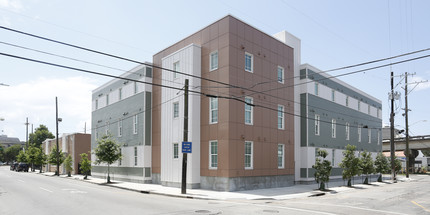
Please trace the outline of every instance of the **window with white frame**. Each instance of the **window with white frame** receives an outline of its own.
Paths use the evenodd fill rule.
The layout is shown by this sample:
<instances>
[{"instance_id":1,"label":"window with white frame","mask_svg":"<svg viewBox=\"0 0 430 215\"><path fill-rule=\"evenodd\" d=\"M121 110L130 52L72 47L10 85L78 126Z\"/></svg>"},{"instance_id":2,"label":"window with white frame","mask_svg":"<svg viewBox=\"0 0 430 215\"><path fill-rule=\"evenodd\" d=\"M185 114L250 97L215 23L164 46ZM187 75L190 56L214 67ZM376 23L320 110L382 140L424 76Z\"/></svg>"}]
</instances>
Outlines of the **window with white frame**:
<instances>
[{"instance_id":1,"label":"window with white frame","mask_svg":"<svg viewBox=\"0 0 430 215\"><path fill-rule=\"evenodd\" d=\"M315 82L314 85L314 93L317 97L319 94L319 84Z\"/></svg>"},{"instance_id":2,"label":"window with white frame","mask_svg":"<svg viewBox=\"0 0 430 215\"><path fill-rule=\"evenodd\" d=\"M134 94L137 94L138 92L138 86L137 82L134 82Z\"/></svg>"},{"instance_id":3,"label":"window with white frame","mask_svg":"<svg viewBox=\"0 0 430 215\"><path fill-rule=\"evenodd\" d=\"M279 169L283 169L284 167L284 165L285 161L284 163L285 158L284 156L285 152L284 151L285 145L283 144L278 144L278 154L277 152L278 158L278 167Z\"/></svg>"},{"instance_id":4,"label":"window with white frame","mask_svg":"<svg viewBox=\"0 0 430 215\"><path fill-rule=\"evenodd\" d=\"M138 133L138 116L137 114L133 116L133 133L136 134Z\"/></svg>"},{"instance_id":5,"label":"window with white frame","mask_svg":"<svg viewBox=\"0 0 430 215\"><path fill-rule=\"evenodd\" d=\"M380 131L378 131L377 134L377 145L381 144L380 143Z\"/></svg>"},{"instance_id":6,"label":"window with white frame","mask_svg":"<svg viewBox=\"0 0 430 215\"><path fill-rule=\"evenodd\" d=\"M245 97L245 124L252 125L253 123L253 105L252 107L253 102L253 98L251 97Z\"/></svg>"},{"instance_id":7,"label":"window with white frame","mask_svg":"<svg viewBox=\"0 0 430 215\"><path fill-rule=\"evenodd\" d=\"M381 109L377 108L377 117L380 118L380 110Z\"/></svg>"},{"instance_id":8,"label":"window with white frame","mask_svg":"<svg viewBox=\"0 0 430 215\"><path fill-rule=\"evenodd\" d=\"M245 169L252 169L253 167L253 142L251 141L245 141Z\"/></svg>"},{"instance_id":9,"label":"window with white frame","mask_svg":"<svg viewBox=\"0 0 430 215\"><path fill-rule=\"evenodd\" d=\"M173 78L175 79L179 77L178 74L179 71L180 73L180 62L178 61L173 64L173 69L175 72L173 74Z\"/></svg>"},{"instance_id":10,"label":"window with white frame","mask_svg":"<svg viewBox=\"0 0 430 215\"><path fill-rule=\"evenodd\" d=\"M282 105L278 105L278 129L284 129L285 127L284 112L284 106Z\"/></svg>"},{"instance_id":11,"label":"window with white frame","mask_svg":"<svg viewBox=\"0 0 430 215\"><path fill-rule=\"evenodd\" d=\"M209 168L212 169L217 169L218 163L218 141L210 141L209 144Z\"/></svg>"},{"instance_id":12,"label":"window with white frame","mask_svg":"<svg viewBox=\"0 0 430 215\"><path fill-rule=\"evenodd\" d=\"M95 132L95 140L97 141L99 139L98 135L99 137L98 133L98 129L96 127Z\"/></svg>"},{"instance_id":13,"label":"window with white frame","mask_svg":"<svg viewBox=\"0 0 430 215\"><path fill-rule=\"evenodd\" d=\"M218 98L210 98L210 108L209 112L210 116L209 115L210 120L210 124L213 124L218 122Z\"/></svg>"},{"instance_id":14,"label":"window with white frame","mask_svg":"<svg viewBox=\"0 0 430 215\"><path fill-rule=\"evenodd\" d=\"M123 165L122 164L122 157L121 159L122 156L119 158L119 166ZM122 148L120 148L120 154L122 155Z\"/></svg>"},{"instance_id":15,"label":"window with white frame","mask_svg":"<svg viewBox=\"0 0 430 215\"><path fill-rule=\"evenodd\" d=\"M109 121L105 123L105 134L108 135L109 133L109 125L110 127Z\"/></svg>"},{"instance_id":16,"label":"window with white frame","mask_svg":"<svg viewBox=\"0 0 430 215\"><path fill-rule=\"evenodd\" d=\"M362 110L361 109L361 103L362 102L358 101L358 111Z\"/></svg>"},{"instance_id":17,"label":"window with white frame","mask_svg":"<svg viewBox=\"0 0 430 215\"><path fill-rule=\"evenodd\" d=\"M173 159L175 159L179 158L179 144L177 143L173 143Z\"/></svg>"},{"instance_id":18,"label":"window with white frame","mask_svg":"<svg viewBox=\"0 0 430 215\"><path fill-rule=\"evenodd\" d=\"M332 138L336 138L336 119L332 119Z\"/></svg>"},{"instance_id":19,"label":"window with white frame","mask_svg":"<svg viewBox=\"0 0 430 215\"><path fill-rule=\"evenodd\" d=\"M215 52L210 53L210 71L212 71L218 69L218 51L213 51Z\"/></svg>"},{"instance_id":20,"label":"window with white frame","mask_svg":"<svg viewBox=\"0 0 430 215\"><path fill-rule=\"evenodd\" d=\"M279 66L278 65L277 72L278 82L283 84L284 82L285 73L284 75L285 72L283 71L285 71L283 67Z\"/></svg>"},{"instance_id":21,"label":"window with white frame","mask_svg":"<svg viewBox=\"0 0 430 215\"><path fill-rule=\"evenodd\" d=\"M98 99L96 99L95 102L95 108L97 111L98 107Z\"/></svg>"},{"instance_id":22,"label":"window with white frame","mask_svg":"<svg viewBox=\"0 0 430 215\"><path fill-rule=\"evenodd\" d=\"M368 143L371 143L371 130L372 129L368 128Z\"/></svg>"},{"instance_id":23,"label":"window with white frame","mask_svg":"<svg viewBox=\"0 0 430 215\"><path fill-rule=\"evenodd\" d=\"M137 147L134 147L134 166L137 166L138 164L138 154Z\"/></svg>"},{"instance_id":24,"label":"window with white frame","mask_svg":"<svg viewBox=\"0 0 430 215\"><path fill-rule=\"evenodd\" d=\"M122 88L119 88L119 100L122 100L123 97L122 92Z\"/></svg>"},{"instance_id":25,"label":"window with white frame","mask_svg":"<svg viewBox=\"0 0 430 215\"><path fill-rule=\"evenodd\" d=\"M252 74L253 70L253 55L249 53L245 52L245 71L251 72Z\"/></svg>"},{"instance_id":26,"label":"window with white frame","mask_svg":"<svg viewBox=\"0 0 430 215\"><path fill-rule=\"evenodd\" d=\"M315 115L315 135L320 135L320 115L316 114Z\"/></svg>"},{"instance_id":27,"label":"window with white frame","mask_svg":"<svg viewBox=\"0 0 430 215\"><path fill-rule=\"evenodd\" d=\"M371 112L371 107L372 106L368 105L368 113L370 116Z\"/></svg>"},{"instance_id":28,"label":"window with white frame","mask_svg":"<svg viewBox=\"0 0 430 215\"><path fill-rule=\"evenodd\" d=\"M362 136L361 129L362 131L361 126L359 126L358 129L358 142L362 142L361 141L362 138L360 137Z\"/></svg>"},{"instance_id":29,"label":"window with white frame","mask_svg":"<svg viewBox=\"0 0 430 215\"><path fill-rule=\"evenodd\" d=\"M334 103L335 101L335 90L332 90L331 99Z\"/></svg>"},{"instance_id":30,"label":"window with white frame","mask_svg":"<svg viewBox=\"0 0 430 215\"><path fill-rule=\"evenodd\" d=\"M109 105L109 94L107 94L106 97L106 105Z\"/></svg>"},{"instance_id":31,"label":"window with white frame","mask_svg":"<svg viewBox=\"0 0 430 215\"><path fill-rule=\"evenodd\" d=\"M349 96L346 96L345 103L346 107L349 107Z\"/></svg>"},{"instance_id":32,"label":"window with white frame","mask_svg":"<svg viewBox=\"0 0 430 215\"><path fill-rule=\"evenodd\" d=\"M123 132L123 123L122 119L119 119L118 124L118 137L121 137Z\"/></svg>"},{"instance_id":33,"label":"window with white frame","mask_svg":"<svg viewBox=\"0 0 430 215\"><path fill-rule=\"evenodd\" d=\"M335 149L332 149L332 163L331 161L332 166L335 166Z\"/></svg>"},{"instance_id":34,"label":"window with white frame","mask_svg":"<svg viewBox=\"0 0 430 215\"><path fill-rule=\"evenodd\" d=\"M178 118L179 116L179 102L175 102L174 104L173 102L173 118Z\"/></svg>"},{"instance_id":35,"label":"window with white frame","mask_svg":"<svg viewBox=\"0 0 430 215\"><path fill-rule=\"evenodd\" d=\"M350 140L350 124L348 123L346 123L345 128L345 132L346 140Z\"/></svg>"}]
</instances>

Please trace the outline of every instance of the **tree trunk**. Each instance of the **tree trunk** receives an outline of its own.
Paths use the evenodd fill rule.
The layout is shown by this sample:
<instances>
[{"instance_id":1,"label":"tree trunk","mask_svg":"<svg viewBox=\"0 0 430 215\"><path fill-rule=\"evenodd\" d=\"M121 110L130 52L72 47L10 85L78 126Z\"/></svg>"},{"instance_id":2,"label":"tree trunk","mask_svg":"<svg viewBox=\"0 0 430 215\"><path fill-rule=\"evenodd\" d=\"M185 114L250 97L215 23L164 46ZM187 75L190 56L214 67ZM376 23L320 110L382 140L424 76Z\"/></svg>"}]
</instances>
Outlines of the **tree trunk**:
<instances>
[{"instance_id":1,"label":"tree trunk","mask_svg":"<svg viewBox=\"0 0 430 215\"><path fill-rule=\"evenodd\" d=\"M366 175L366 177L363 184L369 184L368 181L368 177Z\"/></svg>"},{"instance_id":2,"label":"tree trunk","mask_svg":"<svg viewBox=\"0 0 430 215\"><path fill-rule=\"evenodd\" d=\"M377 181L380 182L382 182L382 174L380 174Z\"/></svg>"},{"instance_id":3,"label":"tree trunk","mask_svg":"<svg viewBox=\"0 0 430 215\"><path fill-rule=\"evenodd\" d=\"M109 169L110 171L110 166L108 163L108 172L107 183L111 183L110 178L110 174L108 173L110 173Z\"/></svg>"},{"instance_id":4,"label":"tree trunk","mask_svg":"<svg viewBox=\"0 0 430 215\"><path fill-rule=\"evenodd\" d=\"M352 179L348 179L347 187L348 185L348 187L352 187L351 180Z\"/></svg>"},{"instance_id":5,"label":"tree trunk","mask_svg":"<svg viewBox=\"0 0 430 215\"><path fill-rule=\"evenodd\" d=\"M321 181L319 190L323 191L324 189L325 191L325 184L326 183L322 182Z\"/></svg>"}]
</instances>

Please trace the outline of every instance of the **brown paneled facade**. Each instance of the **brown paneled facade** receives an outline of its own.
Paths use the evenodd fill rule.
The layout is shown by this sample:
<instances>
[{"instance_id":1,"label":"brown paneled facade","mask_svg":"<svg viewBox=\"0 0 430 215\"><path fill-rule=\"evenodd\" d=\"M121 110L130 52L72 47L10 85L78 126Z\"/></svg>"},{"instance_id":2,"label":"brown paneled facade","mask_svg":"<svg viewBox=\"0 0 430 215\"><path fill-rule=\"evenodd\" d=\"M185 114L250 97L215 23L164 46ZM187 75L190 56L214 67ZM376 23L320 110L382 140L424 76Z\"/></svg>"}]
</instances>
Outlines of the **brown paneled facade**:
<instances>
[{"instance_id":1,"label":"brown paneled facade","mask_svg":"<svg viewBox=\"0 0 430 215\"><path fill-rule=\"evenodd\" d=\"M253 98L253 120L252 125L245 124L245 103L235 100L218 98L218 122L214 124L209 123L209 105L210 97L201 96L201 118L200 165L201 187L218 190L239 190L293 185L294 181L294 122L292 113L294 113L294 96L293 79L294 63L293 48L247 24L229 15L165 49L153 56L154 72L154 84L161 84L162 71L158 67L162 66L162 58L169 55L186 46L193 43L201 47L201 77L240 87L236 88L205 80L201 81L201 89L202 93L220 96L235 97L244 100L244 96ZM161 103L161 87L153 86L153 111L152 132L153 136L152 155L152 164L153 182L158 183L157 179L161 171L161 106L157 105ZM216 169L209 168L209 143L212 139L218 141L218 165ZM245 141L253 141L252 169L245 169ZM214 51L218 51L218 66L216 70L210 71L210 54ZM253 72L245 71L245 52L253 56ZM284 109L284 129L278 129L278 105L282 105ZM278 167L278 144L284 144L284 163L282 168ZM278 67L284 68L284 83L278 83Z\"/></svg>"}]
</instances>

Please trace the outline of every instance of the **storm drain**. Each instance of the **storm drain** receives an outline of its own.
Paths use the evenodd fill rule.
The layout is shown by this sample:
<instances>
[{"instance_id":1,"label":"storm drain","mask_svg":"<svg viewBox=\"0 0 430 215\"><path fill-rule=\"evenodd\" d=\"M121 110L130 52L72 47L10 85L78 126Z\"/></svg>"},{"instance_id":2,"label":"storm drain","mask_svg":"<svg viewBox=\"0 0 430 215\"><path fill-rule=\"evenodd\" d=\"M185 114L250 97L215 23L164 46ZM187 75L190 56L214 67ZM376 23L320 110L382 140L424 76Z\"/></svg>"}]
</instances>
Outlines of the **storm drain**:
<instances>
[{"instance_id":1,"label":"storm drain","mask_svg":"<svg viewBox=\"0 0 430 215\"><path fill-rule=\"evenodd\" d=\"M279 213L279 211L277 210L263 210L264 213Z\"/></svg>"},{"instance_id":2,"label":"storm drain","mask_svg":"<svg viewBox=\"0 0 430 215\"><path fill-rule=\"evenodd\" d=\"M208 210L196 210L195 213L204 214L208 214L213 215L222 214L222 212L212 212Z\"/></svg>"}]
</instances>

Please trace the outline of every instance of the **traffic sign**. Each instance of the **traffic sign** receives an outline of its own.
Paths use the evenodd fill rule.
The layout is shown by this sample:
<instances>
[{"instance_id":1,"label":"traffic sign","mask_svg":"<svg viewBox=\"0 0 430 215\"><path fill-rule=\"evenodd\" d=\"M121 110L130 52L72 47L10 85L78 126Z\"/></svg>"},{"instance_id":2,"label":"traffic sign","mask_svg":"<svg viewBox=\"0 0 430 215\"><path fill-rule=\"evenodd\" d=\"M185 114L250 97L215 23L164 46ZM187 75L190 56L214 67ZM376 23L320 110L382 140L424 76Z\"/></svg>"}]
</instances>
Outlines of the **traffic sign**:
<instances>
[{"instance_id":1,"label":"traffic sign","mask_svg":"<svg viewBox=\"0 0 430 215\"><path fill-rule=\"evenodd\" d=\"M192 142L182 142L182 153L192 153Z\"/></svg>"}]
</instances>

